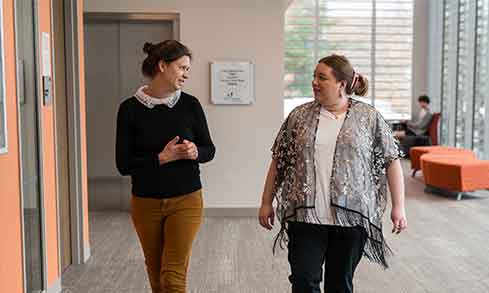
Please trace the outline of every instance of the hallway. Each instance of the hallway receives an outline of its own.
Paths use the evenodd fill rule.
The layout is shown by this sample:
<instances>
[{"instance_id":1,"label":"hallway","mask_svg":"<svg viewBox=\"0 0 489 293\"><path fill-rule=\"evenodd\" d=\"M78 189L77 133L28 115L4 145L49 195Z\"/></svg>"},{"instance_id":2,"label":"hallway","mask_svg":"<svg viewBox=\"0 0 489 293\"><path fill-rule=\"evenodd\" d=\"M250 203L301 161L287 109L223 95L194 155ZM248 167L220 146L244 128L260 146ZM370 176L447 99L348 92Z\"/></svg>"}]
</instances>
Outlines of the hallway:
<instances>
[{"instance_id":1,"label":"hallway","mask_svg":"<svg viewBox=\"0 0 489 293\"><path fill-rule=\"evenodd\" d=\"M388 234L390 224L384 226L388 241L396 255L390 261L391 267L387 272L363 259L356 274L356 292L363 293L386 292L390 293L451 292L489 292L489 248L486 243L489 229L484 220L489 212L489 192L482 192L480 197L465 197L460 201L441 196L423 193L422 177L406 178L406 199L409 226L408 231L399 236ZM206 217L195 244L189 273L189 293L280 293L289 292L288 275L288 265L285 251L281 251L274 257L271 253L271 246L275 233L268 233L259 227L255 218L227 217ZM128 214L115 212L93 212L90 216L90 237L92 241L92 257L86 265L70 267L62 278L64 293L100 293L104 292L143 293L149 292L142 254ZM405 174L410 174L404 161Z\"/></svg>"}]
</instances>

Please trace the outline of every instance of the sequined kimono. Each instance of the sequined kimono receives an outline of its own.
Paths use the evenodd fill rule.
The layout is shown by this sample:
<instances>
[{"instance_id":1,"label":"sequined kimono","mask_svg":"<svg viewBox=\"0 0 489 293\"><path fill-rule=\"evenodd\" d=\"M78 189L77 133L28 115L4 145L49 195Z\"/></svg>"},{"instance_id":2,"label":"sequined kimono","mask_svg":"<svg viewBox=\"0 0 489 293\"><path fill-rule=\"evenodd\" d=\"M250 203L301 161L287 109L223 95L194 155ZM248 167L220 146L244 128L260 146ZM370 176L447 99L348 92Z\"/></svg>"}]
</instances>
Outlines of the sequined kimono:
<instances>
[{"instance_id":1,"label":"sequined kimono","mask_svg":"<svg viewBox=\"0 0 489 293\"><path fill-rule=\"evenodd\" d=\"M336 224L343 226L363 226L369 236L364 249L365 256L387 268L386 256L392 252L386 243L382 233L382 219L387 203L387 168L392 161L399 158L402 154L388 124L374 107L354 99L350 98L345 119L337 137L329 192L333 217ZM276 239L281 245L286 238L287 221L313 222L312 215L315 208L316 184L314 158L315 142L321 104L314 101L300 106L294 109L283 124L272 147L273 159L277 161L277 175L274 182L273 195L277 202L277 214L282 228Z\"/></svg>"}]
</instances>

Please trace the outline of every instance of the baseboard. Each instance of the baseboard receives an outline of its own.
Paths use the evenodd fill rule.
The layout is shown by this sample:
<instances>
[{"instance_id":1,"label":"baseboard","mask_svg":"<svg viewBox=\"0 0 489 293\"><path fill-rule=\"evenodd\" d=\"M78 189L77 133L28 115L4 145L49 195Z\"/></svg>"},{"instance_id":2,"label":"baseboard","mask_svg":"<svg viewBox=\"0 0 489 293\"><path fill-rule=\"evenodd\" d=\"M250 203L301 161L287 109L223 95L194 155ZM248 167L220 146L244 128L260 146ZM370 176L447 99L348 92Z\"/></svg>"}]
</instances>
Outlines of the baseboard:
<instances>
[{"instance_id":1,"label":"baseboard","mask_svg":"<svg viewBox=\"0 0 489 293\"><path fill-rule=\"evenodd\" d=\"M45 291L42 292L44 293L61 293L62 291L62 285L61 278L60 276L50 288Z\"/></svg>"},{"instance_id":2,"label":"baseboard","mask_svg":"<svg viewBox=\"0 0 489 293\"><path fill-rule=\"evenodd\" d=\"M86 263L89 259L91 255L90 245L87 243L84 244L84 249L83 254L84 254L83 258L83 262Z\"/></svg>"},{"instance_id":3,"label":"baseboard","mask_svg":"<svg viewBox=\"0 0 489 293\"><path fill-rule=\"evenodd\" d=\"M204 216L209 217L257 217L259 208L250 207L248 208L204 208Z\"/></svg>"}]
</instances>

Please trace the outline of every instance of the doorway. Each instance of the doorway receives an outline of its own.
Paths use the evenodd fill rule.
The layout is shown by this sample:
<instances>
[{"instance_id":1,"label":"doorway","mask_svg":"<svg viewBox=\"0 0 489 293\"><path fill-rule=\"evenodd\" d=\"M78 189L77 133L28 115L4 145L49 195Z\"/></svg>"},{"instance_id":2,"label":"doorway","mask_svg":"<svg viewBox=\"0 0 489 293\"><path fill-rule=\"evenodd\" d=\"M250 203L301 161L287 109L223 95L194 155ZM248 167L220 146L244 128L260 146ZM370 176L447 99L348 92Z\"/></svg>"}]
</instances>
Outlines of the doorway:
<instances>
[{"instance_id":1,"label":"doorway","mask_svg":"<svg viewBox=\"0 0 489 293\"><path fill-rule=\"evenodd\" d=\"M132 96L139 87L147 82L141 72L141 64L145 57L142 49L145 42L157 43L167 39L178 39L178 15L156 14L122 14L86 13L84 28L85 41L86 83L87 144L89 199L89 210L96 210L114 209L119 210L129 210L130 200L130 180L119 175L115 166L115 138L117 110L120 103L125 99Z\"/></svg>"}]
</instances>

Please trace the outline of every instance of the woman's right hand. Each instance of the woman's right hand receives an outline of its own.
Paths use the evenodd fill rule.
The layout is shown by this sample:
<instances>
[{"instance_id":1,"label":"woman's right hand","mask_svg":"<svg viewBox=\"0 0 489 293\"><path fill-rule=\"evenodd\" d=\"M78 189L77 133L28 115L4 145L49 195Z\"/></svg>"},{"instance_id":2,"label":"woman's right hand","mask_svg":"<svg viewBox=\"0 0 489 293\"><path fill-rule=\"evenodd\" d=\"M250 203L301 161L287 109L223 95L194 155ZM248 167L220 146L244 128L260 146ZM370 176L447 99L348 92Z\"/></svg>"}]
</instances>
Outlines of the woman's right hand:
<instances>
[{"instance_id":1,"label":"woman's right hand","mask_svg":"<svg viewBox=\"0 0 489 293\"><path fill-rule=\"evenodd\" d=\"M391 215L391 219L393 224L392 233L400 234L399 233L407 228L407 223L406 214L403 204L401 207L392 205Z\"/></svg>"},{"instance_id":2,"label":"woman's right hand","mask_svg":"<svg viewBox=\"0 0 489 293\"><path fill-rule=\"evenodd\" d=\"M259 211L259 221L261 226L269 230L273 229L275 215L273 207L274 206L270 203L262 203L262 204Z\"/></svg>"},{"instance_id":3,"label":"woman's right hand","mask_svg":"<svg viewBox=\"0 0 489 293\"><path fill-rule=\"evenodd\" d=\"M186 151L187 146L182 144L178 144L179 138L180 140L179 136L177 136L169 142L167 144L162 151L158 154L158 158L160 165L170 162L178 160L183 159Z\"/></svg>"}]
</instances>

